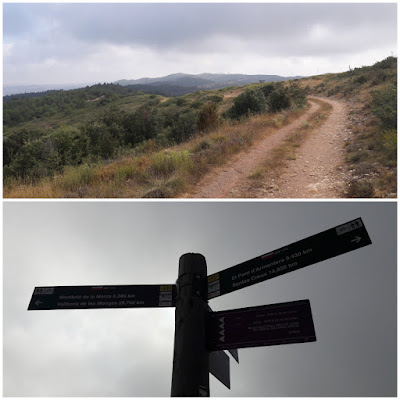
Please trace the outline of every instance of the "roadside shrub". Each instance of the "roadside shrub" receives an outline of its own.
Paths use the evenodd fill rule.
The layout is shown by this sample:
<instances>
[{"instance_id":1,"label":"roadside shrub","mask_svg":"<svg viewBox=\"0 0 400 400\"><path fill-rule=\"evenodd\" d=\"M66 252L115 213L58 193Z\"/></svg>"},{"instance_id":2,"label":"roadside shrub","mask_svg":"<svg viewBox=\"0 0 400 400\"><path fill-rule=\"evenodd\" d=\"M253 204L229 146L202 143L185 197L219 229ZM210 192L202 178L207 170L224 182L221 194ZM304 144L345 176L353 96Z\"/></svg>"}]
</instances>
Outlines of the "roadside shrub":
<instances>
[{"instance_id":1,"label":"roadside shrub","mask_svg":"<svg viewBox=\"0 0 400 400\"><path fill-rule=\"evenodd\" d=\"M383 135L382 143L385 150L389 159L395 160L397 157L397 131L393 129L391 129L384 132Z\"/></svg>"},{"instance_id":2,"label":"roadside shrub","mask_svg":"<svg viewBox=\"0 0 400 400\"><path fill-rule=\"evenodd\" d=\"M263 93L266 99L275 89L275 86L272 84L264 84L266 85L262 85L260 89Z\"/></svg>"},{"instance_id":3,"label":"roadside shrub","mask_svg":"<svg viewBox=\"0 0 400 400\"><path fill-rule=\"evenodd\" d=\"M356 163L367 160L369 155L369 153L365 150L359 150L354 153L348 155L347 157L347 161L351 163Z\"/></svg>"},{"instance_id":4,"label":"roadside shrub","mask_svg":"<svg viewBox=\"0 0 400 400\"><path fill-rule=\"evenodd\" d=\"M307 103L306 90L301 87L298 82L292 81L286 91L288 96L289 96L291 104L292 107L297 108L303 108L305 107Z\"/></svg>"},{"instance_id":5,"label":"roadside shrub","mask_svg":"<svg viewBox=\"0 0 400 400\"><path fill-rule=\"evenodd\" d=\"M198 116L197 119L197 129L201 132L209 131L210 130L217 127L218 123L218 119L217 104L215 103L211 103L204 105L200 111Z\"/></svg>"},{"instance_id":6,"label":"roadside shrub","mask_svg":"<svg viewBox=\"0 0 400 400\"><path fill-rule=\"evenodd\" d=\"M384 129L397 129L397 84L393 84L379 91L375 91L373 94L372 106L372 110L373 114L379 118L381 122Z\"/></svg>"},{"instance_id":7,"label":"roadside shrub","mask_svg":"<svg viewBox=\"0 0 400 400\"><path fill-rule=\"evenodd\" d=\"M249 89L237 96L232 107L226 111L226 115L230 118L235 119L239 119L244 116L248 116L250 114L256 114L265 111L266 105L265 97L262 91L258 90L253 90Z\"/></svg>"},{"instance_id":8,"label":"roadside shrub","mask_svg":"<svg viewBox=\"0 0 400 400\"><path fill-rule=\"evenodd\" d=\"M152 164L150 168L150 172L156 175L167 176L174 172L186 173L193 167L193 163L187 150L186 151L167 153L160 153L152 157Z\"/></svg>"},{"instance_id":9,"label":"roadside shrub","mask_svg":"<svg viewBox=\"0 0 400 400\"><path fill-rule=\"evenodd\" d=\"M348 193L348 197L353 198L369 198L373 197L374 193L374 188L371 182L366 180L362 180L358 181L353 181L350 185Z\"/></svg>"},{"instance_id":10,"label":"roadside shrub","mask_svg":"<svg viewBox=\"0 0 400 400\"><path fill-rule=\"evenodd\" d=\"M290 107L290 98L283 87L281 87L271 92L267 99L268 110L271 112L278 112L282 110L287 109Z\"/></svg>"}]
</instances>

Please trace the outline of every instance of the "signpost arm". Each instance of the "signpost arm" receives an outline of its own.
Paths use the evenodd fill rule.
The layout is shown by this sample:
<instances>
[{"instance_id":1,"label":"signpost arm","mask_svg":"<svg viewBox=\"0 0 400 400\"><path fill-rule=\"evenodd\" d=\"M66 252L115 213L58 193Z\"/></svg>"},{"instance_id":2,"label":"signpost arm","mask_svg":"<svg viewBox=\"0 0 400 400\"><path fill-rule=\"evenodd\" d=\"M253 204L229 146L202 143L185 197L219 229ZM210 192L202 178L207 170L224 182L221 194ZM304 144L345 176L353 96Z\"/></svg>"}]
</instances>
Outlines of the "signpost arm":
<instances>
[{"instance_id":1,"label":"signpost arm","mask_svg":"<svg viewBox=\"0 0 400 400\"><path fill-rule=\"evenodd\" d=\"M191 253L182 255L179 261L178 293L176 305L175 322L174 354L171 393L171 397L197 397L202 396L209 397L209 353L206 347L206 333L207 301L207 268L205 258L200 254Z\"/></svg>"}]
</instances>

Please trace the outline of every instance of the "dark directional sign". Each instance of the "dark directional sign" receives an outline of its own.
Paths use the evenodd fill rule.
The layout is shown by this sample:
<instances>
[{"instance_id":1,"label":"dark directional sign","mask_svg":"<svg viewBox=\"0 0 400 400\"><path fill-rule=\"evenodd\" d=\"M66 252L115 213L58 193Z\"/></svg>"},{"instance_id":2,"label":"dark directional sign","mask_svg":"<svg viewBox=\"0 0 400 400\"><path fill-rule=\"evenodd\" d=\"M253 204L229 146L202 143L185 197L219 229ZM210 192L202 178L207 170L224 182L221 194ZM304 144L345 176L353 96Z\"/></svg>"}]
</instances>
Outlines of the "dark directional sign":
<instances>
[{"instance_id":1,"label":"dark directional sign","mask_svg":"<svg viewBox=\"0 0 400 400\"><path fill-rule=\"evenodd\" d=\"M209 370L211 374L227 387L230 389L230 362L229 358L224 351L214 351L210 353L209 360Z\"/></svg>"},{"instance_id":2,"label":"dark directional sign","mask_svg":"<svg viewBox=\"0 0 400 400\"><path fill-rule=\"evenodd\" d=\"M302 300L291 302L217 312L209 314L207 331L208 333L208 347L211 351L216 350L223 350L233 348L239 348L309 342L316 341L315 333L309 300Z\"/></svg>"},{"instance_id":3,"label":"dark directional sign","mask_svg":"<svg viewBox=\"0 0 400 400\"><path fill-rule=\"evenodd\" d=\"M113 286L75 286L35 287L28 309L29 310L71 309L110 308L152 307L168 307L175 306L176 300L176 289L175 285L117 285Z\"/></svg>"},{"instance_id":4,"label":"dark directional sign","mask_svg":"<svg viewBox=\"0 0 400 400\"><path fill-rule=\"evenodd\" d=\"M307 266L357 249L368 245L372 243L361 219L359 218L354 220L330 229L294 243L237 265L219 272L208 277L208 298L210 299L284 274Z\"/></svg>"}]
</instances>

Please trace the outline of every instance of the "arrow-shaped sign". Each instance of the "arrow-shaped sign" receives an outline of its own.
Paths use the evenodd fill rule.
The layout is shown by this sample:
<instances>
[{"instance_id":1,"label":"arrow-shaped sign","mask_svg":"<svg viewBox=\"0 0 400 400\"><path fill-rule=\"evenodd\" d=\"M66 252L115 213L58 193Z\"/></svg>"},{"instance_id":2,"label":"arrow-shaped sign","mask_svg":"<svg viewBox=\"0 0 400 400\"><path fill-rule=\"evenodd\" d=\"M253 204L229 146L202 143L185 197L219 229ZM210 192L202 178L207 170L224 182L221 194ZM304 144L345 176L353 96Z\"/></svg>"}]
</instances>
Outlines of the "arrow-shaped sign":
<instances>
[{"instance_id":1,"label":"arrow-shaped sign","mask_svg":"<svg viewBox=\"0 0 400 400\"><path fill-rule=\"evenodd\" d=\"M208 298L210 299L275 277L316 263L360 248L368 245L372 243L361 219L361 217L354 220L330 229L247 261L219 272L208 277Z\"/></svg>"},{"instance_id":2,"label":"arrow-shaped sign","mask_svg":"<svg viewBox=\"0 0 400 400\"><path fill-rule=\"evenodd\" d=\"M176 285L116 285L114 286L76 286L36 287L33 294L29 305L28 310L74 309L107 308L158 307L174 307L176 302Z\"/></svg>"}]
</instances>

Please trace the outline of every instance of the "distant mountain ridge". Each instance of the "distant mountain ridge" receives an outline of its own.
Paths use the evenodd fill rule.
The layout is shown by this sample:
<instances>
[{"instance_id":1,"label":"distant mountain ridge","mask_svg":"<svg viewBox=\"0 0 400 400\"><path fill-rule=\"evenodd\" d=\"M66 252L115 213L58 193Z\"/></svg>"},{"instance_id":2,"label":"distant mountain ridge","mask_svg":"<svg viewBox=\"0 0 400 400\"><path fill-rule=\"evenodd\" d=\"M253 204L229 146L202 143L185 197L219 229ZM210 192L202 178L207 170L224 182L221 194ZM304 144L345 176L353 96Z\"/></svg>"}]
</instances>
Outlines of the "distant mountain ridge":
<instances>
[{"instance_id":1,"label":"distant mountain ridge","mask_svg":"<svg viewBox=\"0 0 400 400\"><path fill-rule=\"evenodd\" d=\"M42 93L47 91L62 90L71 90L86 87L95 83L73 83L71 84L48 84L26 85L3 85L3 96L19 94L28 93Z\"/></svg>"},{"instance_id":2,"label":"distant mountain ridge","mask_svg":"<svg viewBox=\"0 0 400 400\"><path fill-rule=\"evenodd\" d=\"M204 73L195 75L191 74L178 73L172 74L163 77L153 78L128 79L122 79L113 83L124 86L139 85L150 85L154 86L163 85L169 85L188 88L196 88L199 90L214 89L218 89L229 86L245 85L255 83L262 81L267 82L282 81L301 78L302 76L286 77L275 75L257 75L235 74L222 74Z\"/></svg>"},{"instance_id":3,"label":"distant mountain ridge","mask_svg":"<svg viewBox=\"0 0 400 400\"><path fill-rule=\"evenodd\" d=\"M153 78L145 77L137 79L122 79L112 83L123 86L130 86L134 89L141 90L146 93L154 93L169 96L179 96L200 90L208 90L219 89L230 86L237 86L246 85L262 81L267 82L282 81L303 78L300 76L286 77L275 75L257 75L235 74L223 74L205 73L194 75L195 74L176 73L161 77ZM85 87L95 85L95 82L89 83L61 84L16 85L3 85L3 97L22 94L31 94L35 93L39 96L44 94L48 91L65 90L71 90Z\"/></svg>"}]
</instances>

